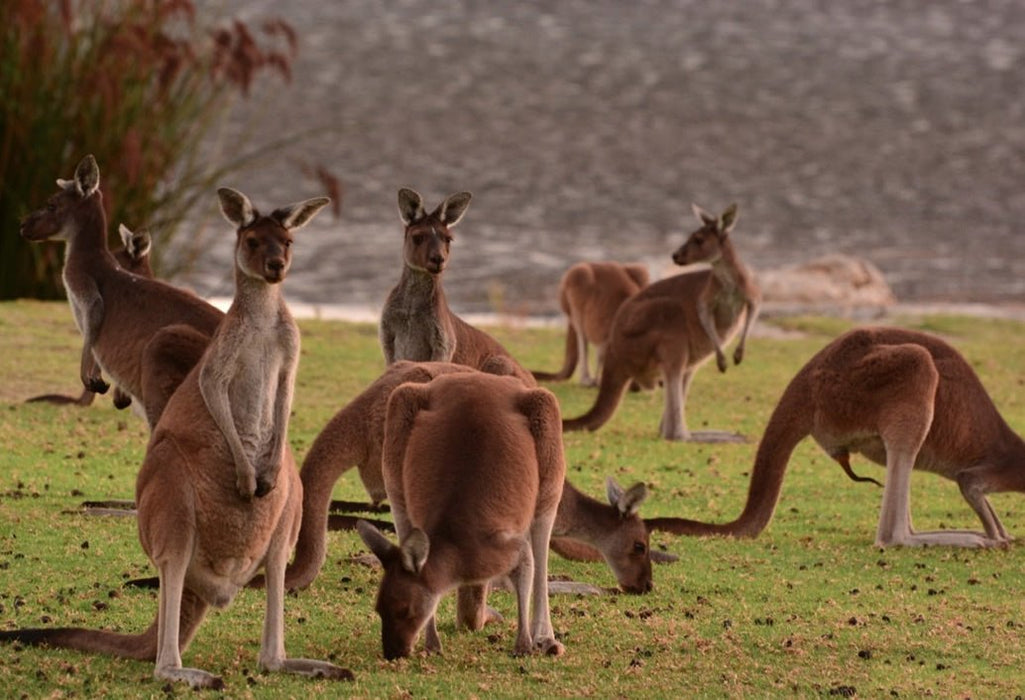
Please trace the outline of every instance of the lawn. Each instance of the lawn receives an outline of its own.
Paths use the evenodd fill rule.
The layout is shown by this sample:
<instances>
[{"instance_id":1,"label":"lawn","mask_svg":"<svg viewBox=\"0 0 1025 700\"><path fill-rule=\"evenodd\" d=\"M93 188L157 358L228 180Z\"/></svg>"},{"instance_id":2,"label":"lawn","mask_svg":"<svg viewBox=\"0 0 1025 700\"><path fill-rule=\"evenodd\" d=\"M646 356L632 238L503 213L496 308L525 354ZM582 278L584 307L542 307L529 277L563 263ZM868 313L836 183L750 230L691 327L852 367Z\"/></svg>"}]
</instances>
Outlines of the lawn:
<instances>
[{"instance_id":1,"label":"lawn","mask_svg":"<svg viewBox=\"0 0 1025 700\"><path fill-rule=\"evenodd\" d=\"M800 444L791 461L775 519L757 539L653 537L653 545L678 555L679 561L655 568L655 590L647 595L554 595L552 621L568 652L562 658L514 657L515 601L510 593L493 593L492 602L507 618L479 633L456 632L452 597L444 601L439 618L444 654L384 662L373 600L380 572L353 558L366 550L354 532L330 533L328 562L313 586L286 599L286 647L291 656L327 658L354 670L354 683L334 683L258 673L256 663L264 603L261 591L244 591L227 610L211 613L182 659L223 676L231 697L627 697L631 698L813 696L1011 698L1025 691L1020 652L1025 619L1022 597L1023 547L1017 543L1004 550L880 549L872 545L882 491L872 484L854 484L809 440ZM148 436L143 420L100 396L90 408L23 403L31 395L59 391L77 395L79 339L66 304L29 302L0 303L0 356L5 358L0 394L0 626L85 626L139 632L156 614L155 592L124 586L125 580L154 574L137 540L134 518L82 514L83 500L130 499ZM798 318L759 322L775 331L751 338L744 363L720 375L711 364L698 373L687 405L690 428L731 430L749 436L746 444L669 444L657 438L662 392L630 394L612 420L598 432L565 435L569 478L582 490L600 497L607 474L626 486L641 479L651 488L642 515L677 515L707 520L731 520L741 509L758 436L786 382L811 355L850 324L837 319ZM306 319L290 439L299 460L330 417L384 369L374 326ZM0 697L159 697L191 694L191 690L152 679L152 664L14 645L0 648ZM889 321L942 334L966 355L1012 428L1025 429L1025 325L1008 321L940 316ZM952 482L923 473L912 481L912 512L919 529L980 527ZM528 368L555 369L561 364L562 330L526 327L513 321L490 329ZM552 555L550 573L609 587L616 583L605 565L569 562ZM990 499L1005 525L1014 535L1025 533L1025 509L1020 493ZM569 383L551 385L568 417L580 414L593 402L594 391ZM365 497L354 470L340 478L334 495L353 501ZM856 458L855 471L882 479L882 469Z\"/></svg>"}]
</instances>

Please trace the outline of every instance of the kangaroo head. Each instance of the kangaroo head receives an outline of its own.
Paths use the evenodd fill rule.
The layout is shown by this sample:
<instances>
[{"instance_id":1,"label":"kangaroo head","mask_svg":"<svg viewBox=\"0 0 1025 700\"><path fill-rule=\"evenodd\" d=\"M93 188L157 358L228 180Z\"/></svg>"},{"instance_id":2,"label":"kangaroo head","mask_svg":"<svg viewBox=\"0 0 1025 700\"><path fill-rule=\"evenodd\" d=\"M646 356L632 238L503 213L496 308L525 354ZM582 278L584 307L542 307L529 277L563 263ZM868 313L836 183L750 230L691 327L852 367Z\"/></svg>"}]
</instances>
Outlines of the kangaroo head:
<instances>
[{"instance_id":1,"label":"kangaroo head","mask_svg":"<svg viewBox=\"0 0 1025 700\"><path fill-rule=\"evenodd\" d=\"M467 210L471 197L470 192L462 192L449 195L432 213L427 214L424 208L422 197L413 190L404 188L399 190L398 199L400 217L405 226L405 233L403 254L406 265L413 269L437 275L443 272L449 255L450 245L453 239L450 229L455 227Z\"/></svg>"},{"instance_id":2,"label":"kangaroo head","mask_svg":"<svg viewBox=\"0 0 1025 700\"><path fill-rule=\"evenodd\" d=\"M228 221L236 227L237 237L235 259L238 270L248 277L262 280L272 284L283 281L290 267L291 255L292 233L307 224L330 200L325 197L318 197L277 209L265 216L259 214L247 197L239 191L223 186L218 191L222 213Z\"/></svg>"},{"instance_id":3,"label":"kangaroo head","mask_svg":"<svg viewBox=\"0 0 1025 700\"><path fill-rule=\"evenodd\" d=\"M629 593L645 593L651 591L653 587L648 531L638 512L640 506L647 496L646 486L639 482L625 490L610 476L606 482L608 501L619 512L619 521L608 536L611 541L603 549L607 562L614 573L622 589Z\"/></svg>"},{"instance_id":4,"label":"kangaroo head","mask_svg":"<svg viewBox=\"0 0 1025 700\"><path fill-rule=\"evenodd\" d=\"M357 522L357 529L364 542L380 561L384 569L384 573L377 596L376 609L382 621L382 642L384 657L389 660L410 656L420 632L437 608L439 596L432 592L424 582L422 574L430 549L428 538L421 530L415 529L398 545L394 544L371 524L361 520Z\"/></svg>"},{"instance_id":5,"label":"kangaroo head","mask_svg":"<svg viewBox=\"0 0 1025 700\"><path fill-rule=\"evenodd\" d=\"M714 263L721 257L723 248L726 243L728 235L735 225L737 218L737 208L735 204L730 205L721 216L716 217L709 214L696 204L692 204L693 211L702 226L692 233L680 248L675 251L672 256L673 261L679 265L685 265L700 262Z\"/></svg>"},{"instance_id":6,"label":"kangaroo head","mask_svg":"<svg viewBox=\"0 0 1025 700\"><path fill-rule=\"evenodd\" d=\"M22 236L31 241L58 240L68 240L75 235L79 226L77 214L81 211L81 205L99 191L99 171L95 158L91 155L87 155L77 165L73 180L57 179L58 191L50 197L44 207L30 214L22 220L20 230Z\"/></svg>"}]
</instances>

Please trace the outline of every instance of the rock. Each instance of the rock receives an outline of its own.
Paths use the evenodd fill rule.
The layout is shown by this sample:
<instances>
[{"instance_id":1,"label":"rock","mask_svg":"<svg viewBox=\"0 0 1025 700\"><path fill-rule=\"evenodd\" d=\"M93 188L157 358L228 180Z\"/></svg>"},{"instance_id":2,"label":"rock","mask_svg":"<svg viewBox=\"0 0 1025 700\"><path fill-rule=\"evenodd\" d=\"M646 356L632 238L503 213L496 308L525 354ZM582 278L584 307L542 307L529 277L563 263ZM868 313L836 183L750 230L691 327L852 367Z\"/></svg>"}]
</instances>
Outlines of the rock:
<instances>
[{"instance_id":1,"label":"rock","mask_svg":"<svg viewBox=\"0 0 1025 700\"><path fill-rule=\"evenodd\" d=\"M860 314L873 311L881 312L897 303L890 287L877 267L865 259L841 254L830 254L799 264L781 268L755 271L756 279L762 290L764 307L766 311L829 310Z\"/></svg>"}]
</instances>

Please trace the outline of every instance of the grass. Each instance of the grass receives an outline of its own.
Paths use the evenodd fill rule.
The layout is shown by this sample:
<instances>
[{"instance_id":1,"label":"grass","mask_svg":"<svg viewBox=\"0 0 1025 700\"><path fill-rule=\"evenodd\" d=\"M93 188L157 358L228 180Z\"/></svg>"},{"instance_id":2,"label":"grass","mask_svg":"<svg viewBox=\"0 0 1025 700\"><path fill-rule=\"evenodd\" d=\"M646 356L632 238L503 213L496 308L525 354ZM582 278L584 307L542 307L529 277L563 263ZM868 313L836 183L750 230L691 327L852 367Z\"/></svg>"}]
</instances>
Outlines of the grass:
<instances>
[{"instance_id":1,"label":"grass","mask_svg":"<svg viewBox=\"0 0 1025 700\"><path fill-rule=\"evenodd\" d=\"M356 682L342 685L255 672L264 601L260 591L244 591L228 609L209 615L183 661L223 675L231 697L307 697L324 694L360 697L761 697L774 696L945 697L1012 697L1022 692L1020 649L1025 620L1021 600L1022 545L996 552L939 548L882 550L872 545L881 493L871 484L852 484L816 446L805 441L794 454L774 521L757 540L677 538L656 533L652 543L680 555L677 563L656 567L655 590L647 596L553 597L553 622L568 651L561 659L512 657L516 604L508 592L492 595L507 621L475 634L455 632L451 596L439 613L444 655L385 662L381 655L378 620L372 606L379 573L349 559L364 549L354 533L329 533L329 561L312 587L286 600L286 644L290 655L329 658L354 670ZM140 418L114 410L106 397L87 409L21 403L27 396L56 390L76 394L79 340L65 304L14 301L0 304L0 351L7 367L0 389L0 455L0 627L81 625L140 632L155 617L155 593L123 587L124 580L152 574L131 519L85 516L75 511L83 499L131 498L148 435ZM741 510L757 438L785 384L802 363L848 324L834 319L801 318L775 322L796 334L752 339L744 364L721 375L710 365L697 374L688 411L691 428L728 429L751 436L748 444L706 445L668 444L656 438L662 394L632 394L602 431L564 436L571 481L596 496L609 473L626 485L643 479L652 489L642 513L728 520ZM331 415L384 369L374 326L306 320L290 438L300 460ZM191 695L190 690L153 680L151 665L62 650L0 647L0 697L137 697ZM896 321L944 334L969 358L1011 426L1025 427L1025 324L951 316ZM980 526L953 484L931 475L914 476L911 507L919 528ZM561 360L562 331L511 326L490 329L527 367L550 368ZM615 584L603 565L571 563L552 556L551 572L604 586ZM1025 533L1025 514L1019 494L993 496L993 504L1011 532ZM593 399L593 389L551 384L568 416L584 411ZM338 481L336 498L363 497L354 472ZM879 468L856 459L855 470L881 478Z\"/></svg>"}]
</instances>

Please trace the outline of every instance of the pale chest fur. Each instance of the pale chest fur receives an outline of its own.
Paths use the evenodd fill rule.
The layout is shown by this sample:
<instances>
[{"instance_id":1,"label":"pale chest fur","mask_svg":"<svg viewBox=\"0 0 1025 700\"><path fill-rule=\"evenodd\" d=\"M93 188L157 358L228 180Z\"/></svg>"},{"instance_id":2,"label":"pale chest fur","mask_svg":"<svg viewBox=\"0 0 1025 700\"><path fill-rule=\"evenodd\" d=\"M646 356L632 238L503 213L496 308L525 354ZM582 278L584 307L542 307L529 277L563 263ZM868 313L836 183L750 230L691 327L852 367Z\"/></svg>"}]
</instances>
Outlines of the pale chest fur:
<instances>
[{"instance_id":1,"label":"pale chest fur","mask_svg":"<svg viewBox=\"0 0 1025 700\"><path fill-rule=\"evenodd\" d=\"M716 274L713 278L709 287L706 301L721 342L726 344L734 336L739 327L748 302L743 287L730 275Z\"/></svg>"},{"instance_id":2,"label":"pale chest fur","mask_svg":"<svg viewBox=\"0 0 1025 700\"><path fill-rule=\"evenodd\" d=\"M253 458L271 444L275 432L284 428L275 424L275 403L283 391L291 392L298 360L299 334L290 317L271 324L257 326L247 323L222 336L222 342L211 348L219 356L227 361L223 365L231 375L227 385L228 399L233 421L246 452Z\"/></svg>"},{"instance_id":3,"label":"pale chest fur","mask_svg":"<svg viewBox=\"0 0 1025 700\"><path fill-rule=\"evenodd\" d=\"M414 361L450 361L456 346L454 330L448 321L447 310L439 308L442 302L436 297L417 287L400 286L394 290L383 314L382 321L387 331L393 338L394 357L391 361L407 360Z\"/></svg>"}]
</instances>

